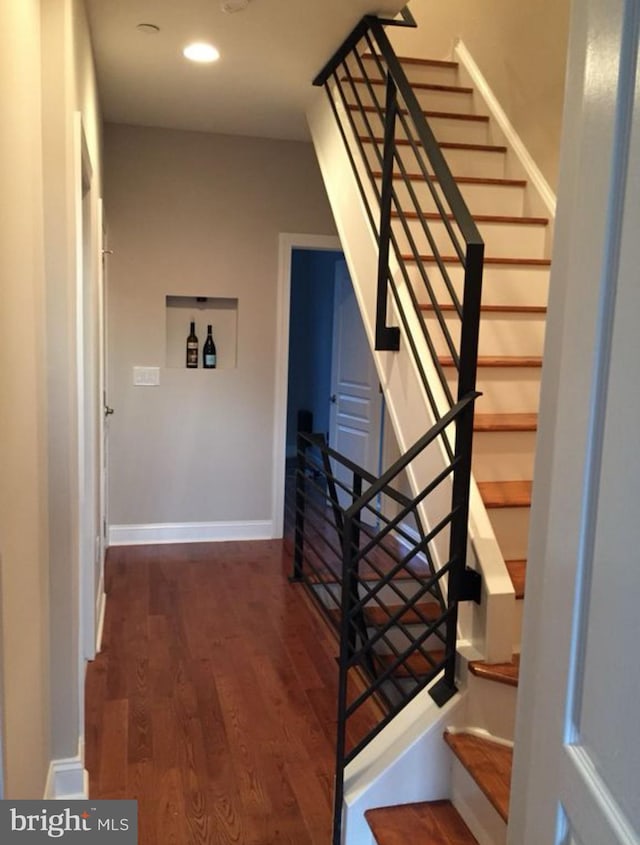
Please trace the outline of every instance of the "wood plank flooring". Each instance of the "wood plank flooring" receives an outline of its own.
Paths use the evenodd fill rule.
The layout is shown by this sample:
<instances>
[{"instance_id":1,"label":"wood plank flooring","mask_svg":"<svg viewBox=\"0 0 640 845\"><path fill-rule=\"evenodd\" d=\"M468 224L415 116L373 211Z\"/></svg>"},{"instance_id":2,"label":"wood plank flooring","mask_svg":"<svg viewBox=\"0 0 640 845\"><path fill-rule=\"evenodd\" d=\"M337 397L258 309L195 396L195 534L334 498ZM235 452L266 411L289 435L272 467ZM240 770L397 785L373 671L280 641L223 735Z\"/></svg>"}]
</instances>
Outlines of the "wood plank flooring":
<instances>
[{"instance_id":1,"label":"wood plank flooring","mask_svg":"<svg viewBox=\"0 0 640 845\"><path fill-rule=\"evenodd\" d=\"M102 653L88 668L86 691L86 764L90 774L90 795L95 798L136 798L139 802L140 845L208 845L326 845L330 840L337 686L337 646L328 628L311 606L300 585L289 584L283 572L283 547L279 541L130 547L110 549L107 565L107 605Z\"/></svg>"}]
</instances>

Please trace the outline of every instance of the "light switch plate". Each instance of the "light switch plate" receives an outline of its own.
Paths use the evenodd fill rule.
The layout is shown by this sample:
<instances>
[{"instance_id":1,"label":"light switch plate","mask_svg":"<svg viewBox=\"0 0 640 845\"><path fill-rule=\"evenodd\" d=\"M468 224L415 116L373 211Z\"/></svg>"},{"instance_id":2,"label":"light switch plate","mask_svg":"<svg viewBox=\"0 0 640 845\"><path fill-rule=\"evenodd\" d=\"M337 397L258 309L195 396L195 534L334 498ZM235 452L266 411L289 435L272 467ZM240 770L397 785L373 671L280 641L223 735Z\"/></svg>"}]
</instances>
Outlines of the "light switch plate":
<instances>
[{"instance_id":1,"label":"light switch plate","mask_svg":"<svg viewBox=\"0 0 640 845\"><path fill-rule=\"evenodd\" d=\"M153 367L133 366L133 384L137 386L158 386L160 383L160 378L159 367Z\"/></svg>"}]
</instances>

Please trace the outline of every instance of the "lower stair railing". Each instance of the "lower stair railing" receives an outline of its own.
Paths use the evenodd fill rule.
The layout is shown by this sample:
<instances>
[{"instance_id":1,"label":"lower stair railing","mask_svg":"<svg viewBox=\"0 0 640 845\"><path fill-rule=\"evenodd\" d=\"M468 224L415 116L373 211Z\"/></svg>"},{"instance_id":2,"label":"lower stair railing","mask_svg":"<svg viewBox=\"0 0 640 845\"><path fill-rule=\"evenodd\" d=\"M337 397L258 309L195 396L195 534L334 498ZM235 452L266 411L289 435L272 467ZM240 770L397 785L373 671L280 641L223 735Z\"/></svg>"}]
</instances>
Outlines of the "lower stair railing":
<instances>
[{"instance_id":1,"label":"lower stair railing","mask_svg":"<svg viewBox=\"0 0 640 845\"><path fill-rule=\"evenodd\" d=\"M376 477L327 446L323 435L299 434L295 502L295 538L292 580L304 582L324 614L340 635L340 653L334 830L334 845L340 844L345 768L425 687L440 706L456 692L455 675L457 622L459 602L479 598L479 575L466 567L470 444L464 443L465 418L473 413L475 391L461 400L380 477ZM416 497L407 494L407 476L417 462L438 465L430 481ZM441 465L442 446L438 441L445 436L455 442L455 453L444 469ZM442 559L441 548L449 550L446 559ZM422 515L429 511L428 526ZM466 484L467 496L460 495Z\"/></svg>"},{"instance_id":2,"label":"lower stair railing","mask_svg":"<svg viewBox=\"0 0 640 845\"><path fill-rule=\"evenodd\" d=\"M455 693L456 642L459 602L480 599L480 575L466 566L473 429L484 244L412 88L383 28L391 22L365 16L313 82L325 88L378 249L375 350L399 350L402 340L419 373L433 426L378 479L329 447L322 436L300 433L296 479L294 580L303 581L340 637L340 659L333 845L341 845L346 766L425 688L440 706ZM393 303L400 326L387 326L389 301Z\"/></svg>"}]
</instances>

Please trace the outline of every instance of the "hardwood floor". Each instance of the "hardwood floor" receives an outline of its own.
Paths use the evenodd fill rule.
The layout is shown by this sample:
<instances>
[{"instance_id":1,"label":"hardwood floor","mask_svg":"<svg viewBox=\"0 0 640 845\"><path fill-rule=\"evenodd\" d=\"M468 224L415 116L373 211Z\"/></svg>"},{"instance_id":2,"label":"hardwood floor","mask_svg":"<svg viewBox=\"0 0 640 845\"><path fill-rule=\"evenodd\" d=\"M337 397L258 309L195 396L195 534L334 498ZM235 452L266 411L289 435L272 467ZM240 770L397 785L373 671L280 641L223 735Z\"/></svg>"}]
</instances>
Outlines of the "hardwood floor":
<instances>
[{"instance_id":1,"label":"hardwood floor","mask_svg":"<svg viewBox=\"0 0 640 845\"><path fill-rule=\"evenodd\" d=\"M140 845L198 844L237 845L326 845L330 840L337 683L336 644L326 624L318 617L300 585L289 584L283 572L283 546L278 540L261 542L115 548L110 550L107 566L107 605L102 653L88 668L86 692L86 758L92 798L136 798L139 803Z\"/></svg>"}]
</instances>

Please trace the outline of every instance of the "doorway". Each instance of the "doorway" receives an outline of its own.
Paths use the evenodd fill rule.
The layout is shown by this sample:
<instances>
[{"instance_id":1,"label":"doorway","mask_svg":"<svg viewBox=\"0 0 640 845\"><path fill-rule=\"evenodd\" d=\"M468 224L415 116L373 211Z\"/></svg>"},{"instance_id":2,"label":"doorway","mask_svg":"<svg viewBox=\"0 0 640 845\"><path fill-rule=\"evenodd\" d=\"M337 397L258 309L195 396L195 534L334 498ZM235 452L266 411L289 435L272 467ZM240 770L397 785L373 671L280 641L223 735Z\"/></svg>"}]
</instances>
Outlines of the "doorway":
<instances>
[{"instance_id":1,"label":"doorway","mask_svg":"<svg viewBox=\"0 0 640 845\"><path fill-rule=\"evenodd\" d=\"M373 472L378 472L382 434L382 401L372 356L338 239L282 235L281 242L279 301L279 380L276 385L276 438L274 442L274 536L283 536L286 466L291 467L295 455L298 424L302 420L302 427L325 435L331 444ZM353 413L354 404L365 405L363 398L354 394L367 380L371 381L375 422L369 432L359 430L362 415ZM376 441L362 452L365 438Z\"/></svg>"}]
</instances>

